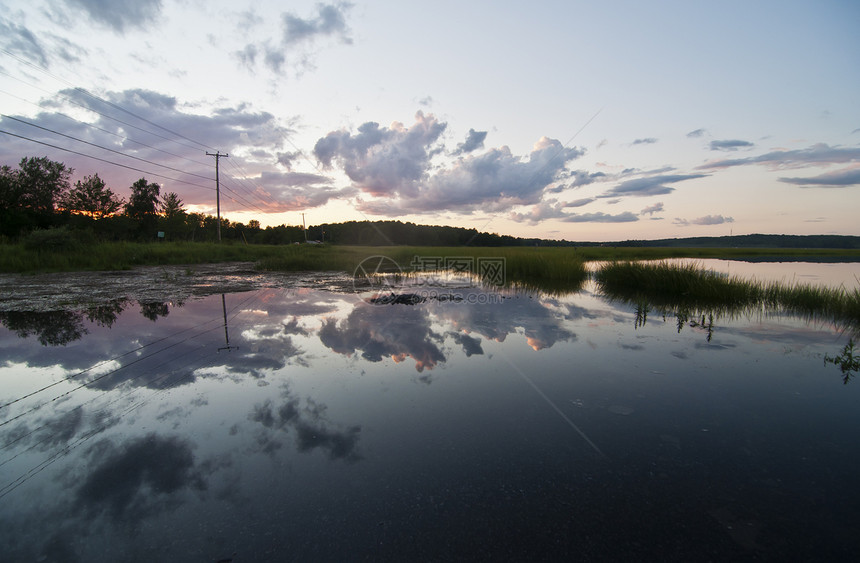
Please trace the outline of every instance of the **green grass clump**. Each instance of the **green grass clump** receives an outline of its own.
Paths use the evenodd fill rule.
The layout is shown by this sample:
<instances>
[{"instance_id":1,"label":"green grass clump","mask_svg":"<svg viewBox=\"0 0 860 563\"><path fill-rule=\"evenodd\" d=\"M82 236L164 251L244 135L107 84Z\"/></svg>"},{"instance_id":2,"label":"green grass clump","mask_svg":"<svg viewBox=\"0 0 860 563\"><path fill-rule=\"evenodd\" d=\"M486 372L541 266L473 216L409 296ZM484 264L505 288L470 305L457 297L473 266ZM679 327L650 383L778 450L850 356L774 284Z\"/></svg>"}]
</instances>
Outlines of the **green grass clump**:
<instances>
[{"instance_id":1,"label":"green grass clump","mask_svg":"<svg viewBox=\"0 0 860 563\"><path fill-rule=\"evenodd\" d=\"M595 279L603 292L611 296L633 296L654 301L681 302L696 307L706 307L730 304L747 304L755 300L759 288L755 283L727 277L712 271L702 269L694 263L680 264L628 262L614 262L605 265L596 272Z\"/></svg>"},{"instance_id":2,"label":"green grass clump","mask_svg":"<svg viewBox=\"0 0 860 563\"><path fill-rule=\"evenodd\" d=\"M860 331L860 288L849 291L844 288L796 284L790 285L773 282L767 283L727 276L703 268L693 263L681 264L626 262L607 263L594 274L600 290L609 298L639 305L646 303L664 312L671 312L681 316L712 316L748 314L754 311L778 313L783 311L813 319L832 321L854 331Z\"/></svg>"}]
</instances>

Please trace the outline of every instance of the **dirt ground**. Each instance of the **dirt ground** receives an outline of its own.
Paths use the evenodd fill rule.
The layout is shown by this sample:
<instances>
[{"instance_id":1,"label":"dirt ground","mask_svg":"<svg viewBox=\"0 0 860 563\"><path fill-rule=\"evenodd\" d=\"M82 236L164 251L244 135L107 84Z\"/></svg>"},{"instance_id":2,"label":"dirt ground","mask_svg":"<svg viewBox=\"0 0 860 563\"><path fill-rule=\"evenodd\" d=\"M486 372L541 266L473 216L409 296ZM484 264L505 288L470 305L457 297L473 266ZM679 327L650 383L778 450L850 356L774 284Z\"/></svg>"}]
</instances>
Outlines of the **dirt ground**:
<instances>
[{"instance_id":1,"label":"dirt ground","mask_svg":"<svg viewBox=\"0 0 860 563\"><path fill-rule=\"evenodd\" d=\"M61 273L31 275L27 274L0 274L0 311L54 311L64 309L72 310L101 305L120 299L144 302L181 302L192 298L215 294L251 291L266 287L298 288L307 287L345 292L353 292L352 276L339 272L262 272L255 269L253 263L221 263L183 266L152 266L123 271Z\"/></svg>"}]
</instances>

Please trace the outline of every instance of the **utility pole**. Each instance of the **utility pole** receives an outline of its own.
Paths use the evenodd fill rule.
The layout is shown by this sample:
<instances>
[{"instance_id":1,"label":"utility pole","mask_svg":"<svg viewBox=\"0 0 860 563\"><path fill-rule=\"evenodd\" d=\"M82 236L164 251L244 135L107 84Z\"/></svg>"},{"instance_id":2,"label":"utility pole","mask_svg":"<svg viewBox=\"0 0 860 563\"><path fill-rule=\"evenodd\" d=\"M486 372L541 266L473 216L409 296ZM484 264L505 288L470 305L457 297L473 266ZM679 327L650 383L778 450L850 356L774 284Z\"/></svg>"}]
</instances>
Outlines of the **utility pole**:
<instances>
[{"instance_id":1,"label":"utility pole","mask_svg":"<svg viewBox=\"0 0 860 563\"><path fill-rule=\"evenodd\" d=\"M219 150L214 154L207 151L206 155L215 157L216 163L216 202L217 224L217 238L219 243L221 240L220 205L220 193L219 170L219 161L221 157L229 157L229 154L221 154Z\"/></svg>"},{"instance_id":2,"label":"utility pole","mask_svg":"<svg viewBox=\"0 0 860 563\"><path fill-rule=\"evenodd\" d=\"M308 242L306 226L305 219L305 213L302 213L303 221L303 229L305 241L306 243Z\"/></svg>"}]
</instances>

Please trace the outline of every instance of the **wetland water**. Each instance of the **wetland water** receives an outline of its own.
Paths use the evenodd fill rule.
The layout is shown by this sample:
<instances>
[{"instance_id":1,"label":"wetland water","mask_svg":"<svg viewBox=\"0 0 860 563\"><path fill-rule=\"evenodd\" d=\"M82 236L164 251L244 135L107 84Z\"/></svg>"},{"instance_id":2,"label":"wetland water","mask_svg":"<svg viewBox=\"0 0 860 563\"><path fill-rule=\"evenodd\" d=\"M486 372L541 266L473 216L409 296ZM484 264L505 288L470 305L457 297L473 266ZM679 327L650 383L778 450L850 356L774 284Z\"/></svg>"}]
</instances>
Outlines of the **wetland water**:
<instances>
[{"instance_id":1,"label":"wetland water","mask_svg":"<svg viewBox=\"0 0 860 563\"><path fill-rule=\"evenodd\" d=\"M591 283L569 295L479 289L467 283L447 290L460 298L377 305L350 291L347 276L257 276L241 285L205 283L171 301L150 293L120 292L121 300L108 299L102 290L92 307L54 309L43 291L30 311L20 293L0 311L0 557L5 561L253 561L517 559L638 560L850 560L860 551L858 468L860 464L860 379L843 383L843 373L823 357L837 355L852 335L826 322L758 313L714 320L665 317L601 298ZM842 265L840 279L820 279L825 283L848 284L860 265ZM781 279L791 280L797 264L788 264ZM820 278L829 265L815 265Z\"/></svg>"}]
</instances>

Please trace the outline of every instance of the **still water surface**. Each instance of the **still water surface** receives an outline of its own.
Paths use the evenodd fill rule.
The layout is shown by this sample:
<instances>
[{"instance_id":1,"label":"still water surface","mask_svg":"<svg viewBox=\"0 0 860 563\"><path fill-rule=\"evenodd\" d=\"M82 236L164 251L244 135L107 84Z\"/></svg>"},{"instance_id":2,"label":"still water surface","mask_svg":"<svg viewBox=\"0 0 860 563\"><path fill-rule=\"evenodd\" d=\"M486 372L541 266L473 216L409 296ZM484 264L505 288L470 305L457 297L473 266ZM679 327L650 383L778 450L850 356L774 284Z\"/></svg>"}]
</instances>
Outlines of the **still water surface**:
<instances>
[{"instance_id":1,"label":"still water surface","mask_svg":"<svg viewBox=\"0 0 860 563\"><path fill-rule=\"evenodd\" d=\"M823 359L840 353L851 335L827 323L762 313L713 321L640 316L630 306L606 301L588 283L582 291L564 296L456 287L457 299L431 299L417 304L372 304L353 293L279 287L165 303L118 302L95 311L0 312L0 559L8 561L167 561L544 559L615 560L850 560L860 552L860 490L855 483L860 460L860 381L843 382L841 371Z\"/></svg>"}]
</instances>

